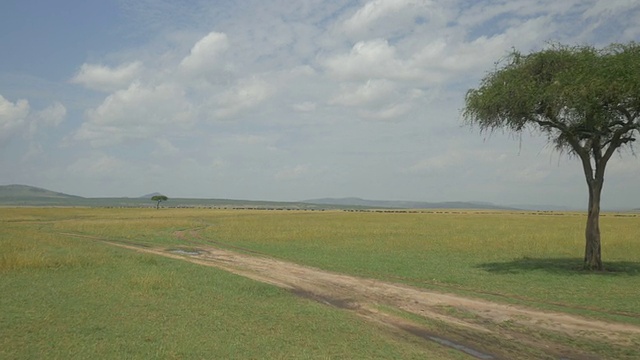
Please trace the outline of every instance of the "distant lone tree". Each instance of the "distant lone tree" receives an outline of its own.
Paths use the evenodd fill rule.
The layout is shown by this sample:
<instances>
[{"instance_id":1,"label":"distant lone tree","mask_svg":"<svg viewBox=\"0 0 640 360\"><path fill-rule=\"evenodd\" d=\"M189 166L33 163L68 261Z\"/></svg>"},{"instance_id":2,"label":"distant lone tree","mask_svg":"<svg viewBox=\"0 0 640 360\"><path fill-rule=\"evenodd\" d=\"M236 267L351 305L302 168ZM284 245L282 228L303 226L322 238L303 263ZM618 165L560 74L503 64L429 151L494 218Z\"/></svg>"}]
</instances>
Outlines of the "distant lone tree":
<instances>
[{"instance_id":1,"label":"distant lone tree","mask_svg":"<svg viewBox=\"0 0 640 360\"><path fill-rule=\"evenodd\" d=\"M156 201L157 203L156 205L156 209L159 209L159 206L162 201L167 201L168 199L168 197L163 195L153 195L151 199L152 201Z\"/></svg>"},{"instance_id":2,"label":"distant lone tree","mask_svg":"<svg viewBox=\"0 0 640 360\"><path fill-rule=\"evenodd\" d=\"M462 114L468 125L479 127L481 132L503 129L515 133L520 133L525 130L535 130L547 136L548 140L561 152L566 152L580 159L588 187L588 212L585 235L586 241L584 260L584 268L588 270L603 270L599 221L601 193L603 187L606 164L615 152L632 145L640 128L640 45L632 42L628 44L614 44L602 49L586 46L551 45L548 49L524 55L514 50L505 59L496 65L496 69L485 76L478 89L472 89L467 92Z\"/></svg>"}]
</instances>

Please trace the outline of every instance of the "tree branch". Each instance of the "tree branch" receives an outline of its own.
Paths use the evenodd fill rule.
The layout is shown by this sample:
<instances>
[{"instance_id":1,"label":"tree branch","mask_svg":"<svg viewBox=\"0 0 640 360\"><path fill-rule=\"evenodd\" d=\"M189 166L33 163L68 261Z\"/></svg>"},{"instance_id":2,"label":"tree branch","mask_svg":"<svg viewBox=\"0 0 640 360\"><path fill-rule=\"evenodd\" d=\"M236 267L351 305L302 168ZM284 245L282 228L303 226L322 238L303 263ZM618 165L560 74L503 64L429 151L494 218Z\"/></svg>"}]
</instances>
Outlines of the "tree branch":
<instances>
[{"instance_id":1,"label":"tree branch","mask_svg":"<svg viewBox=\"0 0 640 360\"><path fill-rule=\"evenodd\" d=\"M607 141L608 147L603 156L603 161L607 162L613 154L617 148L624 144L635 140L634 138L630 137L623 138L623 135L627 134L629 131L638 130L640 124L637 124L632 121L614 131L613 135L609 141Z\"/></svg>"}]
</instances>

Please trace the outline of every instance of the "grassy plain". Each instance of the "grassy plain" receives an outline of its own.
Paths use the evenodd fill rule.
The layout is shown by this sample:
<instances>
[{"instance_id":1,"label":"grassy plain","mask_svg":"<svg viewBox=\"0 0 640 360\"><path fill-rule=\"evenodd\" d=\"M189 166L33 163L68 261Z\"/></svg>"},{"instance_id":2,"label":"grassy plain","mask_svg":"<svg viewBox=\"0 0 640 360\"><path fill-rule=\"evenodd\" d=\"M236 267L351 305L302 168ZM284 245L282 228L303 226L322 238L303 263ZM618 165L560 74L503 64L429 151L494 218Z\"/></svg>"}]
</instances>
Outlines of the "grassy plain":
<instances>
[{"instance_id":1,"label":"grassy plain","mask_svg":"<svg viewBox=\"0 0 640 360\"><path fill-rule=\"evenodd\" d=\"M137 210L53 209L0 209L0 295L0 359L52 358L73 359L104 359L197 358L248 359L407 358L464 359L463 355L435 344L425 346L411 338L391 336L387 330L366 323L351 313L335 310L309 300L301 299L284 290L211 268L151 255L141 254L87 239L79 239L61 235L60 231L73 231L119 239L140 239L149 243L170 242L173 229L195 225L197 212L141 212Z\"/></svg>"},{"instance_id":2,"label":"grassy plain","mask_svg":"<svg viewBox=\"0 0 640 360\"><path fill-rule=\"evenodd\" d=\"M67 237L65 232L141 244L171 246L195 246L208 243L235 249L241 248L329 270L439 289L636 324L640 323L640 218L635 214L605 214L601 220L604 260L608 273L589 273L580 271L585 218L583 214L442 211L407 213L320 211L261 211L186 209L2 208L0 214L0 358L60 357L143 358L153 357L174 358L208 357L235 358L454 358L459 355L435 345L426 349L407 339L395 338L345 313L299 299L286 292L220 271L178 261L133 253L86 239ZM185 231L183 237L176 237L176 231Z\"/></svg>"},{"instance_id":3,"label":"grassy plain","mask_svg":"<svg viewBox=\"0 0 640 360\"><path fill-rule=\"evenodd\" d=\"M335 212L316 214L236 214L202 229L203 238L243 247L329 270L410 283L428 287L439 287L524 301L535 306L559 306L568 311L590 309L604 317L627 313L634 315L625 320L639 323L640 307L640 218L634 214L605 214L601 220L603 255L607 273L589 273L581 270L584 247L585 214L440 211L424 213L349 213Z\"/></svg>"}]
</instances>

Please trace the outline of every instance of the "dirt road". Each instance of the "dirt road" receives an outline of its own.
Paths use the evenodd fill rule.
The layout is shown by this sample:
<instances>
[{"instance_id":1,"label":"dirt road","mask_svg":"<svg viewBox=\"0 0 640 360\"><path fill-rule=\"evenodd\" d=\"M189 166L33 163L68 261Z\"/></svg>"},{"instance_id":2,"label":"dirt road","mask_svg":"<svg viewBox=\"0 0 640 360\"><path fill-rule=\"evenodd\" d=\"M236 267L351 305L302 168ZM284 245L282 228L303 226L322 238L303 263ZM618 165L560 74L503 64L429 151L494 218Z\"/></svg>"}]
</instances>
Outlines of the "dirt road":
<instances>
[{"instance_id":1,"label":"dirt road","mask_svg":"<svg viewBox=\"0 0 640 360\"><path fill-rule=\"evenodd\" d=\"M142 252L183 260L202 265L215 267L259 281L288 289L294 294L355 313L371 321L385 325L397 336L415 336L460 350L475 358L486 359L577 359L636 358L640 346L640 327L627 324L601 321L563 313L557 313L434 291L400 284L328 272L323 270L283 261L266 256L208 246L200 246L185 250L140 247L133 245L111 242L111 244ZM398 316L399 310L413 314L417 320ZM602 353L613 348L617 353Z\"/></svg>"}]
</instances>

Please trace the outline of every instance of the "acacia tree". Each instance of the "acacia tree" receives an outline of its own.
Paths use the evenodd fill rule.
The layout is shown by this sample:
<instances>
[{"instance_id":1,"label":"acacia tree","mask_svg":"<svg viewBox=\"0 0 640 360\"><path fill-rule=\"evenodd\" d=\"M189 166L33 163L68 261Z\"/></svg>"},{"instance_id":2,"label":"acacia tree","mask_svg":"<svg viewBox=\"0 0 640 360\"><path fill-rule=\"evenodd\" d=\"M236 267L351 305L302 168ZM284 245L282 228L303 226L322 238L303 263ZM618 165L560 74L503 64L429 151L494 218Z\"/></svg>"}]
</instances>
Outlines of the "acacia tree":
<instances>
[{"instance_id":1,"label":"acacia tree","mask_svg":"<svg viewBox=\"0 0 640 360\"><path fill-rule=\"evenodd\" d=\"M168 197L164 195L154 195L156 196L152 196L151 200L157 202L156 209L159 209L159 206L162 201L167 201L168 199Z\"/></svg>"},{"instance_id":2,"label":"acacia tree","mask_svg":"<svg viewBox=\"0 0 640 360\"><path fill-rule=\"evenodd\" d=\"M614 44L602 49L586 46L551 45L548 49L524 55L514 50L502 61L496 65L496 69L485 76L478 88L469 90L466 95L463 117L469 125L478 126L482 132L501 129L516 133L526 130L540 131L560 151L577 157L581 162L588 188L588 212L585 235L586 240L584 262L584 268L590 270L603 270L601 255L601 241L599 224L600 204L606 165L614 153L627 146L631 146L640 127L640 45L632 42L628 44Z\"/></svg>"}]
</instances>

